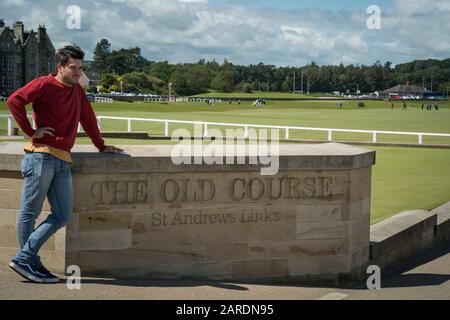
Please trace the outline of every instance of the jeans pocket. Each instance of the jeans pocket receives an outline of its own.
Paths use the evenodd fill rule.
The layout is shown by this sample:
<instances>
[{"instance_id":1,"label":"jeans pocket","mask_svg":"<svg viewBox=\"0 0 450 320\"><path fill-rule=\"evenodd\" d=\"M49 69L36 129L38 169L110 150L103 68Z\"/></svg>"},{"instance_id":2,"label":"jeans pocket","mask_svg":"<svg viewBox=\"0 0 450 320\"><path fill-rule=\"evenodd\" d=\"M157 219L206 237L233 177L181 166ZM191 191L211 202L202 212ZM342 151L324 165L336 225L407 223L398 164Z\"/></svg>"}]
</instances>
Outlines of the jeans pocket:
<instances>
[{"instance_id":1,"label":"jeans pocket","mask_svg":"<svg viewBox=\"0 0 450 320\"><path fill-rule=\"evenodd\" d=\"M47 153L33 153L31 169L33 174L37 176L42 176L46 174L46 172L48 172L52 171L53 163L51 160L54 158L49 154Z\"/></svg>"},{"instance_id":2,"label":"jeans pocket","mask_svg":"<svg viewBox=\"0 0 450 320\"><path fill-rule=\"evenodd\" d=\"M28 177L32 175L32 158L27 155L26 154L21 163L21 170L22 176L23 178Z\"/></svg>"},{"instance_id":3,"label":"jeans pocket","mask_svg":"<svg viewBox=\"0 0 450 320\"><path fill-rule=\"evenodd\" d=\"M61 169L61 172L62 176L67 177L71 176L71 166L67 163L65 162L64 161Z\"/></svg>"}]
</instances>

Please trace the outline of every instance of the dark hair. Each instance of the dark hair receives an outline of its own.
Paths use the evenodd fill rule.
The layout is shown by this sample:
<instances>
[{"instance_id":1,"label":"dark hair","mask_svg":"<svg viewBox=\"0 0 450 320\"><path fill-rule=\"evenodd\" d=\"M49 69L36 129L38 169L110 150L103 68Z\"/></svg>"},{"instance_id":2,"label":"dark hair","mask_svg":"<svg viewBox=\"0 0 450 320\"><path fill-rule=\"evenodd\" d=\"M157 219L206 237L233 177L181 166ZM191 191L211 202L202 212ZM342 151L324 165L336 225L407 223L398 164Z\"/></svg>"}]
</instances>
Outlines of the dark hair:
<instances>
[{"instance_id":1,"label":"dark hair","mask_svg":"<svg viewBox=\"0 0 450 320\"><path fill-rule=\"evenodd\" d=\"M76 45L67 45L58 50L55 56L55 65L60 64L63 66L65 66L70 58L81 60L85 59L84 58L84 53L80 47Z\"/></svg>"}]
</instances>

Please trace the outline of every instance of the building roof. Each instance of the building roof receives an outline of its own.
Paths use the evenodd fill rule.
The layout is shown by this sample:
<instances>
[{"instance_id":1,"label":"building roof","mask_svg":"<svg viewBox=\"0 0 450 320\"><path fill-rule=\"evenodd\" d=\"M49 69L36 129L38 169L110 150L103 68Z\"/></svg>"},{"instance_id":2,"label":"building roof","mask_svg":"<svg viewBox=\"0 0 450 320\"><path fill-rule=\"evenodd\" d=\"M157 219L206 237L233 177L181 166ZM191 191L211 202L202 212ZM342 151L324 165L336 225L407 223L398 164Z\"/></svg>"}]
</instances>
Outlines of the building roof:
<instances>
[{"instance_id":1,"label":"building roof","mask_svg":"<svg viewBox=\"0 0 450 320\"><path fill-rule=\"evenodd\" d=\"M422 88L422 87L415 85L405 84L407 85L398 85L380 92L382 94L387 94L391 93L400 94L417 94L417 93L421 94L427 91Z\"/></svg>"},{"instance_id":2,"label":"building roof","mask_svg":"<svg viewBox=\"0 0 450 320\"><path fill-rule=\"evenodd\" d=\"M86 76L89 81L101 81L100 77L95 73L90 71L84 71L85 76Z\"/></svg>"}]
</instances>

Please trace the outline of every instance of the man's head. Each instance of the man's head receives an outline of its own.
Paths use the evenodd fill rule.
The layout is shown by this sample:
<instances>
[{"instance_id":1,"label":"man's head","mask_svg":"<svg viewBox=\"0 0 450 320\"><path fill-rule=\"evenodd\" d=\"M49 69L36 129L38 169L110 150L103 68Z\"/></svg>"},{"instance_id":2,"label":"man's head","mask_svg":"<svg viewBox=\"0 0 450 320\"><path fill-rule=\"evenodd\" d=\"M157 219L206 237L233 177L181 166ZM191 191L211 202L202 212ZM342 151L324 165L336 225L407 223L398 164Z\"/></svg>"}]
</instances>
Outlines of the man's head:
<instances>
[{"instance_id":1,"label":"man's head","mask_svg":"<svg viewBox=\"0 0 450 320\"><path fill-rule=\"evenodd\" d=\"M82 61L84 58L84 53L81 48L75 45L68 45L58 50L55 57L57 69L57 78L67 85L72 85L77 84L82 74Z\"/></svg>"}]
</instances>

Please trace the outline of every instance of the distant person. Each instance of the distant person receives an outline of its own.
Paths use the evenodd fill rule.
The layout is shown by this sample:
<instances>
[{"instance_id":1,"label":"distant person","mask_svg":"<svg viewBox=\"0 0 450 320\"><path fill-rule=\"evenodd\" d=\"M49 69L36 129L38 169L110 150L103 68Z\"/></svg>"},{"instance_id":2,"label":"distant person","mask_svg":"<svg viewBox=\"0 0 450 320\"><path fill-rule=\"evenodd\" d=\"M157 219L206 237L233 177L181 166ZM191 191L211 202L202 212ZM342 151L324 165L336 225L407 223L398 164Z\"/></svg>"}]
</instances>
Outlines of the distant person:
<instances>
[{"instance_id":1,"label":"distant person","mask_svg":"<svg viewBox=\"0 0 450 320\"><path fill-rule=\"evenodd\" d=\"M82 73L82 61L85 53L77 46L69 45L58 50L55 59L58 73L36 78L12 94L7 103L8 107L19 126L30 139L24 149L25 153L21 168L24 180L21 204L17 224L17 230L20 249L18 253L10 262L9 266L20 275L33 282L42 283L57 283L60 279L45 268L40 259L38 252L51 236L71 221L73 206L73 191L71 170L70 165L72 161L70 152L76 140L78 124L80 123L96 148L101 152L120 153L122 149L105 145L100 133L94 111L83 89L79 83ZM39 226L35 226L36 221L41 212L45 197L50 202L51 213ZM32 102L36 128L31 127L25 106Z\"/></svg>"},{"instance_id":2,"label":"distant person","mask_svg":"<svg viewBox=\"0 0 450 320\"><path fill-rule=\"evenodd\" d=\"M402 109L406 110L407 108L406 103L407 102L403 101L403 105Z\"/></svg>"},{"instance_id":3,"label":"distant person","mask_svg":"<svg viewBox=\"0 0 450 320\"><path fill-rule=\"evenodd\" d=\"M435 110L439 110L437 103L435 106Z\"/></svg>"},{"instance_id":4,"label":"distant person","mask_svg":"<svg viewBox=\"0 0 450 320\"><path fill-rule=\"evenodd\" d=\"M391 109L394 109L394 103L392 101L391 105Z\"/></svg>"},{"instance_id":5,"label":"distant person","mask_svg":"<svg viewBox=\"0 0 450 320\"><path fill-rule=\"evenodd\" d=\"M422 110L424 110L424 104L422 102Z\"/></svg>"},{"instance_id":6,"label":"distant person","mask_svg":"<svg viewBox=\"0 0 450 320\"><path fill-rule=\"evenodd\" d=\"M242 100L238 99L238 105L242 104L241 103L241 101Z\"/></svg>"},{"instance_id":7,"label":"distant person","mask_svg":"<svg viewBox=\"0 0 450 320\"><path fill-rule=\"evenodd\" d=\"M343 103L341 101L339 104L339 108L342 109Z\"/></svg>"}]
</instances>

